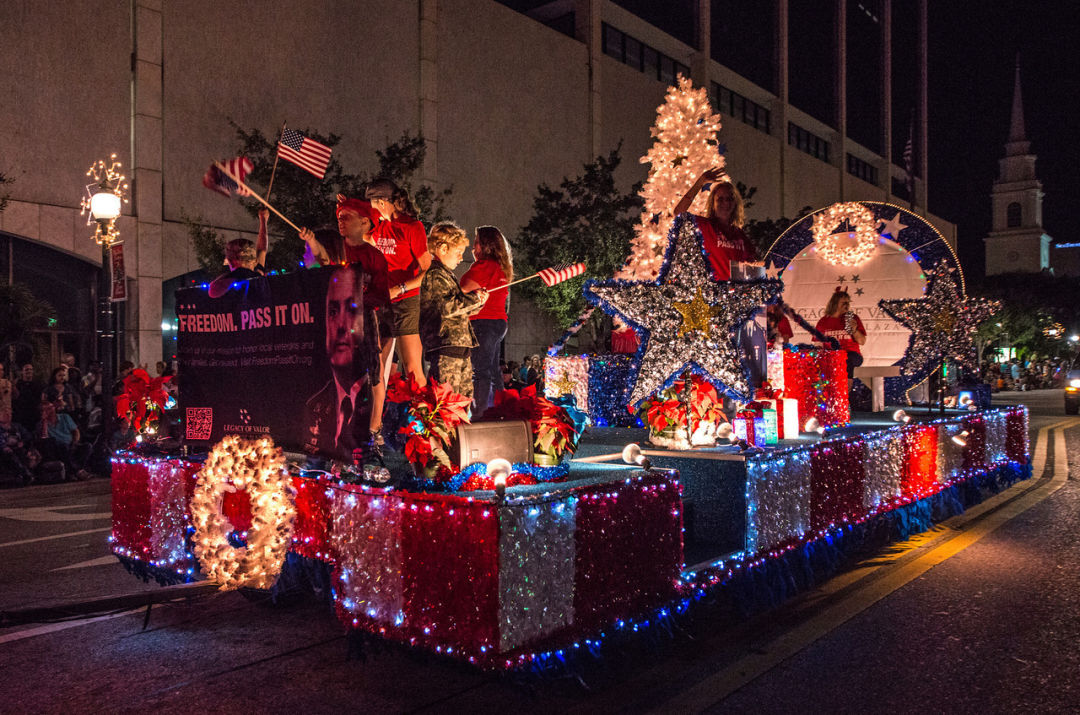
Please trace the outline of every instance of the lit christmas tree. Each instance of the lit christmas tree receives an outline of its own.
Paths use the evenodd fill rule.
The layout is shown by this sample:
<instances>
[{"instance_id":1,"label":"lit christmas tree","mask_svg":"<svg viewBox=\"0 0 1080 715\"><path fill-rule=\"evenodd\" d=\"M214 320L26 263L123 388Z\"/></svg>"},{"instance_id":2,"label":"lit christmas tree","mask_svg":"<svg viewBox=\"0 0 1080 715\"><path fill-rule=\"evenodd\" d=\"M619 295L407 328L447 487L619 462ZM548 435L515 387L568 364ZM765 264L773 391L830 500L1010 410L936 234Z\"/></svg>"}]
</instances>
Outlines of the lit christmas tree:
<instances>
[{"instance_id":1,"label":"lit christmas tree","mask_svg":"<svg viewBox=\"0 0 1080 715\"><path fill-rule=\"evenodd\" d=\"M650 133L656 139L648 153L639 161L651 164L648 178L641 192L645 205L628 260L614 278L630 280L652 280L657 278L667 243L667 235L673 219L673 210L679 200L692 186L700 174L711 167L724 168L724 159L718 148L717 133L720 128L720 116L713 113L704 88L694 89L690 80L680 76L676 85L668 88L664 104L657 108L658 117ZM695 198L690 211L700 215L705 213L708 191L703 189Z\"/></svg>"}]
</instances>

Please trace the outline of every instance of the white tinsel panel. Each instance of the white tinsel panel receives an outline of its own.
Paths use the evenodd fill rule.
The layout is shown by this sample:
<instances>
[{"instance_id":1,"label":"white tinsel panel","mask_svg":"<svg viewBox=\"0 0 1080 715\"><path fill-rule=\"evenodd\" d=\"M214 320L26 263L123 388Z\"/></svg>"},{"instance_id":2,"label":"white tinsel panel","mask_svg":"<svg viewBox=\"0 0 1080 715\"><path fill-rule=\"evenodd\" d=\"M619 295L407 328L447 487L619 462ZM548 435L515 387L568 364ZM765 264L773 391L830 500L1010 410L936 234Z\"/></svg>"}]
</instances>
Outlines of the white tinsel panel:
<instances>
[{"instance_id":1,"label":"white tinsel panel","mask_svg":"<svg viewBox=\"0 0 1080 715\"><path fill-rule=\"evenodd\" d=\"M499 617L500 651L506 651L537 639L574 622L576 497L552 502L510 505L499 508Z\"/></svg>"},{"instance_id":2,"label":"white tinsel panel","mask_svg":"<svg viewBox=\"0 0 1080 715\"><path fill-rule=\"evenodd\" d=\"M964 446L953 441L954 436L964 440L962 435L963 425L956 423L943 423L938 425L937 472L939 482L949 481L957 477L962 469Z\"/></svg>"},{"instance_id":3,"label":"white tinsel panel","mask_svg":"<svg viewBox=\"0 0 1080 715\"><path fill-rule=\"evenodd\" d=\"M340 568L337 599L346 612L354 616L366 616L381 624L400 624L403 617L403 598L401 541L402 499L393 496L360 494L334 489L329 504L331 519L330 548Z\"/></svg>"},{"instance_id":4,"label":"white tinsel panel","mask_svg":"<svg viewBox=\"0 0 1080 715\"><path fill-rule=\"evenodd\" d=\"M986 438L986 460L988 465L1001 464L1006 458L1006 417L1004 411L985 412Z\"/></svg>"},{"instance_id":5,"label":"white tinsel panel","mask_svg":"<svg viewBox=\"0 0 1080 715\"><path fill-rule=\"evenodd\" d=\"M162 460L155 460L147 463L151 512L150 521L150 554L156 565L167 566L181 561L185 556L185 530L187 526L186 514L188 506L188 502L185 491L185 470L174 463Z\"/></svg>"},{"instance_id":6,"label":"white tinsel panel","mask_svg":"<svg viewBox=\"0 0 1080 715\"><path fill-rule=\"evenodd\" d=\"M900 496L903 453L902 435L897 432L866 440L867 456L864 487L864 506L869 510L877 509L880 505Z\"/></svg>"},{"instance_id":7,"label":"white tinsel panel","mask_svg":"<svg viewBox=\"0 0 1080 715\"><path fill-rule=\"evenodd\" d=\"M810 529L811 481L810 453L806 451L773 458L748 459L746 463L748 472L747 503L747 542L746 549L748 554L763 552L784 542L800 538Z\"/></svg>"}]
</instances>

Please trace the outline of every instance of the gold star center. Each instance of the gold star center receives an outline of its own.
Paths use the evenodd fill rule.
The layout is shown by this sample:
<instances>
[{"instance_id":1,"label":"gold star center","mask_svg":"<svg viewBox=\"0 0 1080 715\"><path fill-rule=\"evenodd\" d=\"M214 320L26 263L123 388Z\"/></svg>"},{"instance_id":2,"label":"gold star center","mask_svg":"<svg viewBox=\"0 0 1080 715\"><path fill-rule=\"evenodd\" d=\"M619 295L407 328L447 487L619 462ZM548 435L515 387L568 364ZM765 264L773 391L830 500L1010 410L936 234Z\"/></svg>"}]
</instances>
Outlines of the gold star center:
<instances>
[{"instance_id":1,"label":"gold star center","mask_svg":"<svg viewBox=\"0 0 1080 715\"><path fill-rule=\"evenodd\" d=\"M704 300L701 287L698 286L693 300L688 303L673 301L671 306L680 313L683 319L676 336L681 337L691 331L700 331L704 333L705 337L709 337L709 320L714 316L716 309Z\"/></svg>"},{"instance_id":2,"label":"gold star center","mask_svg":"<svg viewBox=\"0 0 1080 715\"><path fill-rule=\"evenodd\" d=\"M934 316L933 321L935 330L939 332L951 332L955 326L956 322L956 316L952 313L948 311L943 311Z\"/></svg>"},{"instance_id":3,"label":"gold star center","mask_svg":"<svg viewBox=\"0 0 1080 715\"><path fill-rule=\"evenodd\" d=\"M572 394L576 385L574 381L570 379L567 372L563 370L561 377L551 383L559 396L568 394Z\"/></svg>"}]
</instances>

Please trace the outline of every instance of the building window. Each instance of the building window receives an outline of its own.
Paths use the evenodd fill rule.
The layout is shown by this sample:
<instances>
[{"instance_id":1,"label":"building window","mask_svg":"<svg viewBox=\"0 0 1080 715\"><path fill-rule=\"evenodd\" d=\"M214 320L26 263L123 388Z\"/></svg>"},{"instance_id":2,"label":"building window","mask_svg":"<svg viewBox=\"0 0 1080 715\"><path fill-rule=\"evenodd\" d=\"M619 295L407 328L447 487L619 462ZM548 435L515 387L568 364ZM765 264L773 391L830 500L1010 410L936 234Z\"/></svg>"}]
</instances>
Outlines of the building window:
<instances>
[{"instance_id":1,"label":"building window","mask_svg":"<svg viewBox=\"0 0 1080 715\"><path fill-rule=\"evenodd\" d=\"M720 113L724 118L731 117L749 125L767 134L771 131L771 115L768 109L737 93L715 82L711 82L709 98L715 110Z\"/></svg>"},{"instance_id":2,"label":"building window","mask_svg":"<svg viewBox=\"0 0 1080 715\"><path fill-rule=\"evenodd\" d=\"M1022 222L1022 209L1019 203L1015 202L1008 205L1006 211L1006 224L1007 228L1017 228L1021 226Z\"/></svg>"},{"instance_id":3,"label":"building window","mask_svg":"<svg viewBox=\"0 0 1080 715\"><path fill-rule=\"evenodd\" d=\"M788 144L827 163L830 161L830 146L828 141L789 121L788 138Z\"/></svg>"},{"instance_id":4,"label":"building window","mask_svg":"<svg viewBox=\"0 0 1080 715\"><path fill-rule=\"evenodd\" d=\"M878 186L878 171L876 167L869 163L849 153L847 155L847 169L848 173L868 183Z\"/></svg>"},{"instance_id":5,"label":"building window","mask_svg":"<svg viewBox=\"0 0 1080 715\"><path fill-rule=\"evenodd\" d=\"M690 69L685 65L611 26L605 23L602 26L602 44L605 54L653 78L671 85L675 84L677 76L681 74L685 77L690 78Z\"/></svg>"}]
</instances>

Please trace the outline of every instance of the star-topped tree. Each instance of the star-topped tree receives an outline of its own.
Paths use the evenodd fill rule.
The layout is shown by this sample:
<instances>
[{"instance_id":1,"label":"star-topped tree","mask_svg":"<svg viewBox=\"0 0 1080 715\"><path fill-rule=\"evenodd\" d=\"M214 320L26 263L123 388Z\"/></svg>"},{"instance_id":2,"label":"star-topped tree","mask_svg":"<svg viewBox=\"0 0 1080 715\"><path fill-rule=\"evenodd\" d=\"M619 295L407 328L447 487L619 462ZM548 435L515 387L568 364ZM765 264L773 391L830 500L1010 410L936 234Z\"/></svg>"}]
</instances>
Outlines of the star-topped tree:
<instances>
[{"instance_id":1,"label":"star-topped tree","mask_svg":"<svg viewBox=\"0 0 1080 715\"><path fill-rule=\"evenodd\" d=\"M694 88L690 80L680 76L675 86L668 87L664 103L657 108L657 119L650 132L655 140L648 152L640 161L650 165L648 177L640 192L645 204L636 230L630 257L614 278L630 280L654 280L658 275L666 248L668 232L673 218L672 210L702 172L712 167L724 167L723 151L716 138L720 127L720 116L712 111L705 88ZM700 191L691 207L693 213L704 214L709 191Z\"/></svg>"},{"instance_id":2,"label":"star-topped tree","mask_svg":"<svg viewBox=\"0 0 1080 715\"><path fill-rule=\"evenodd\" d=\"M1001 307L999 302L981 298L969 298L964 295L951 267L943 260L925 271L930 284L924 298L879 301L879 305L886 313L912 331L913 335L904 359L904 374L913 375L933 368L947 358L973 370L977 369L977 354L973 340L980 323L993 315Z\"/></svg>"},{"instance_id":3,"label":"star-topped tree","mask_svg":"<svg viewBox=\"0 0 1080 715\"><path fill-rule=\"evenodd\" d=\"M712 280L710 267L703 251L701 234L692 218L677 217L669 235L667 252L657 280L648 282L608 281L588 281L585 287L585 297L609 313L619 315L644 335L628 401L635 405L651 394L666 387L687 369L695 369L724 392L737 399L747 399L750 391L747 376L737 344L737 332L757 307L773 301L783 289L779 280L738 281L718 282Z\"/></svg>"}]
</instances>

